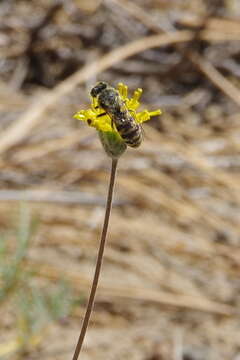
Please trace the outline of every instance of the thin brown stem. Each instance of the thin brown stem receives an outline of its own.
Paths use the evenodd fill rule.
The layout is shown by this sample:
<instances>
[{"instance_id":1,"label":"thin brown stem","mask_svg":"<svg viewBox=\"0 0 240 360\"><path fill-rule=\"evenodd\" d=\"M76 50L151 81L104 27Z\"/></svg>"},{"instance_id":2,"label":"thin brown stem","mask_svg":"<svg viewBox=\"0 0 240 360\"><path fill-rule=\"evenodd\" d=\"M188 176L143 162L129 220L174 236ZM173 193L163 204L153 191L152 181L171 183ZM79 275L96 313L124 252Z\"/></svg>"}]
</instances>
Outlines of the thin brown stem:
<instances>
[{"instance_id":1,"label":"thin brown stem","mask_svg":"<svg viewBox=\"0 0 240 360\"><path fill-rule=\"evenodd\" d=\"M95 296L98 284L102 264L105 245L109 221L111 210L115 178L118 160L116 159L112 159L111 175L110 178L108 192L104 222L100 242L97 258L94 276L87 306L80 333L78 341L72 360L77 360L81 351L83 343L89 322L93 307L94 303Z\"/></svg>"}]
</instances>

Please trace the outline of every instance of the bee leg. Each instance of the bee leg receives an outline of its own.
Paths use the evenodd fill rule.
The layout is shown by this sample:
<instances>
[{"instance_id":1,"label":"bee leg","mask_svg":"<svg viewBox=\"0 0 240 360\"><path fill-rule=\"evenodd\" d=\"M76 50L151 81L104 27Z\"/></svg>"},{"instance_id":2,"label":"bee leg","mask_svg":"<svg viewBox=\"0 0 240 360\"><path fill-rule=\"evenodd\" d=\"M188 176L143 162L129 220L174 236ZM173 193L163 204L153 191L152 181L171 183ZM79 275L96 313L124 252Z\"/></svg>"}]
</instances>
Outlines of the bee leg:
<instances>
[{"instance_id":1,"label":"bee leg","mask_svg":"<svg viewBox=\"0 0 240 360\"><path fill-rule=\"evenodd\" d=\"M112 118L111 121L111 126L113 130L118 132L117 128Z\"/></svg>"},{"instance_id":2,"label":"bee leg","mask_svg":"<svg viewBox=\"0 0 240 360\"><path fill-rule=\"evenodd\" d=\"M113 130L116 130L114 124L113 120L111 118L111 126Z\"/></svg>"},{"instance_id":3,"label":"bee leg","mask_svg":"<svg viewBox=\"0 0 240 360\"><path fill-rule=\"evenodd\" d=\"M101 117L102 116L107 115L107 113L105 111L104 113L98 114L97 117Z\"/></svg>"}]
</instances>

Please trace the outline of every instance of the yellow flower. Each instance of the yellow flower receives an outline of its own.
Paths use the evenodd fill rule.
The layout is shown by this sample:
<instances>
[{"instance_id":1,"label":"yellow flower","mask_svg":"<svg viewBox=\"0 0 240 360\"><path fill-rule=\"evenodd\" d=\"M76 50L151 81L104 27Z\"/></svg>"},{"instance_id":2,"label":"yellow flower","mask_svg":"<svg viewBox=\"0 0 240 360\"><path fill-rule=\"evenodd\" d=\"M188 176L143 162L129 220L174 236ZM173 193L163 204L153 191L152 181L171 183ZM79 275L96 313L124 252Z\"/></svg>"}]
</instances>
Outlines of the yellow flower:
<instances>
[{"instance_id":1,"label":"yellow flower","mask_svg":"<svg viewBox=\"0 0 240 360\"><path fill-rule=\"evenodd\" d=\"M107 153L112 157L119 157L126 149L126 144L117 130L113 120L105 111L100 105L97 96L91 96L92 102L90 108L86 110L81 110L74 115L74 118L79 119L77 120L85 121L88 125L97 129L99 133L100 138ZM140 99L143 90L139 88L135 90L132 97L128 99L128 88L124 83L119 83L117 89L121 99L125 105L127 109L136 122L136 123L140 124L146 121L150 120L151 117L156 116L161 114L161 110L150 111L146 110L136 112L140 105L139 99ZM117 151L113 148L116 144L118 146Z\"/></svg>"}]
</instances>

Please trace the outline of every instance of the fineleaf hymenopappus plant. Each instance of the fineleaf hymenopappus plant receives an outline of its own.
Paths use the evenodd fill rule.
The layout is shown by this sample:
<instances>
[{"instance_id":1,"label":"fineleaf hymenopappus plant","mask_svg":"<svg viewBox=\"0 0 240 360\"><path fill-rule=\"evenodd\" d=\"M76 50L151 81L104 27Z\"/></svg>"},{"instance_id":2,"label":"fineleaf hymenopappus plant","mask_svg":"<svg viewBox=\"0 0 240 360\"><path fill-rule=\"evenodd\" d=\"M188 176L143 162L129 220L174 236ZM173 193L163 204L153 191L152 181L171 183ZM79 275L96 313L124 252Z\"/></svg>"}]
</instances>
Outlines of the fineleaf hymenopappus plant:
<instances>
[{"instance_id":1,"label":"fineleaf hymenopappus plant","mask_svg":"<svg viewBox=\"0 0 240 360\"><path fill-rule=\"evenodd\" d=\"M153 116L160 115L162 111L158 110L150 112L147 110L136 112L140 105L139 99L142 93L142 89L135 90L132 98L128 98L128 87L120 82L117 89L110 87L106 82L99 82L92 88L91 93L92 104L90 109L80 111L73 117L79 120L84 121L90 126L95 128L98 132L102 145L108 156L112 158L112 163L105 214L104 223L98 253L94 277L88 302L87 307L77 345L73 356L73 360L77 360L81 350L92 310L102 263L108 225L111 209L113 192L117 165L119 157L124 153L128 146L135 147L140 146L142 139L142 130L140 124L148 120Z\"/></svg>"}]
</instances>

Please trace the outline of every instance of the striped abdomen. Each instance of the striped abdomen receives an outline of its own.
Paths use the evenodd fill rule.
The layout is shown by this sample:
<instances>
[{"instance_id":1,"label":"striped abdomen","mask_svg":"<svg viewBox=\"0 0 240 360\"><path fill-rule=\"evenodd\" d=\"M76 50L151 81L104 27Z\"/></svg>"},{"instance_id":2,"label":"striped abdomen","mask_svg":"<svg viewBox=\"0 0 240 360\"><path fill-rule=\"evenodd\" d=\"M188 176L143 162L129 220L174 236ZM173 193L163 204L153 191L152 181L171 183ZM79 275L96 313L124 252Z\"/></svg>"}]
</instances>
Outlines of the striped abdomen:
<instances>
[{"instance_id":1,"label":"striped abdomen","mask_svg":"<svg viewBox=\"0 0 240 360\"><path fill-rule=\"evenodd\" d=\"M117 130L127 145L131 147L139 147L142 141L142 130L140 125L135 122L135 121L130 114L126 113L125 116L121 116L121 118L119 118L119 114L117 117L115 113L115 115L113 120Z\"/></svg>"}]
</instances>

